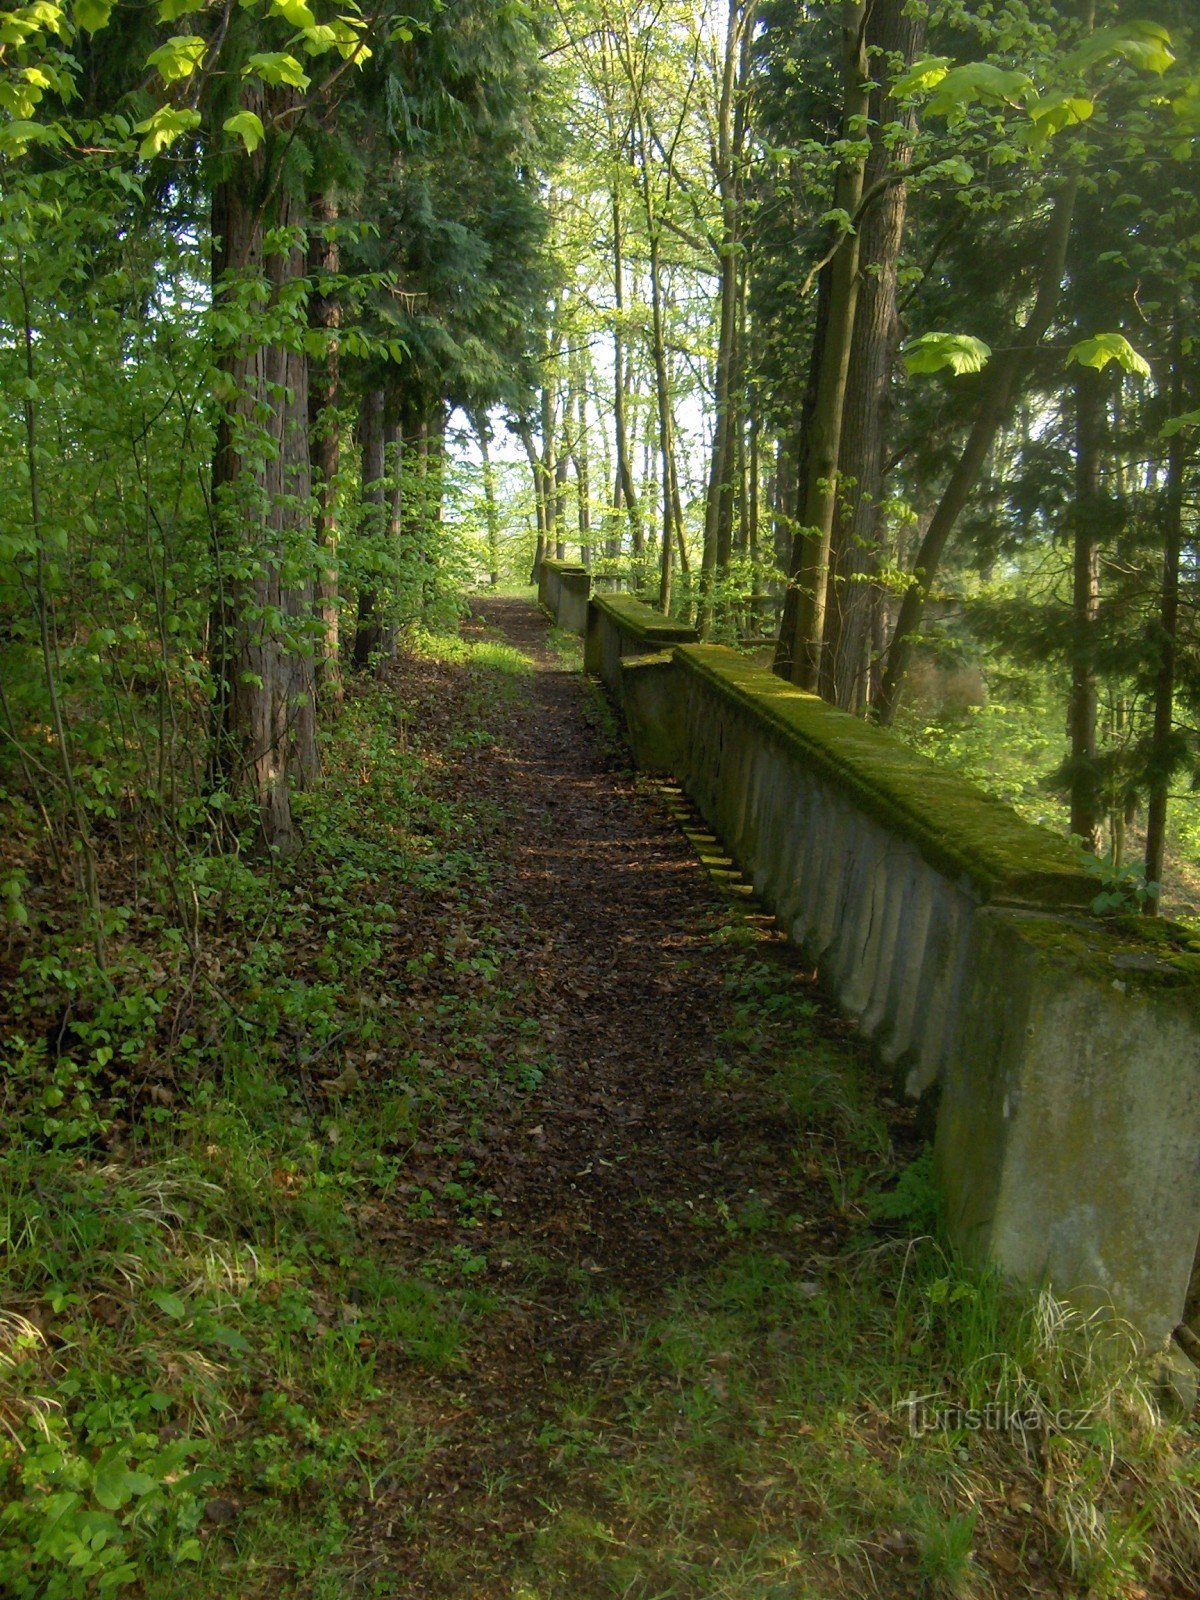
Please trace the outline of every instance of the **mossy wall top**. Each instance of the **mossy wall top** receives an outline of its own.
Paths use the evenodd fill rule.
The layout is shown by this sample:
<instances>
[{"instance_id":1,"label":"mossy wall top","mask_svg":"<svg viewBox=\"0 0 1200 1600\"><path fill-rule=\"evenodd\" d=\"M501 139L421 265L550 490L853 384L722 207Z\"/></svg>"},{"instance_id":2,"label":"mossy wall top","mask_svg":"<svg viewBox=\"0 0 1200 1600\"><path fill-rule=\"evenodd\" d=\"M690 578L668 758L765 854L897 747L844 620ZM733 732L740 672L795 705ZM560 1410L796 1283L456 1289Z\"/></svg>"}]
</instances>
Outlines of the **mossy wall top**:
<instances>
[{"instance_id":1,"label":"mossy wall top","mask_svg":"<svg viewBox=\"0 0 1200 1600\"><path fill-rule=\"evenodd\" d=\"M939 870L968 879L983 900L1030 905L1087 907L1098 891L1095 881L1080 864L1068 843L1047 830L1024 821L1013 810L932 761L909 750L898 738L790 685L766 669L752 664L727 647L695 644L678 647L674 656L686 673L696 675L721 696L742 705L856 805L911 841Z\"/></svg>"},{"instance_id":2,"label":"mossy wall top","mask_svg":"<svg viewBox=\"0 0 1200 1600\"><path fill-rule=\"evenodd\" d=\"M541 567L547 569L560 576L569 575L579 575L588 576L588 569L577 563L573 563L545 557L541 563Z\"/></svg>"},{"instance_id":3,"label":"mossy wall top","mask_svg":"<svg viewBox=\"0 0 1200 1600\"><path fill-rule=\"evenodd\" d=\"M681 644L697 640L696 630L688 625L670 620L655 609L624 593L594 595L592 602L601 612L605 613L619 630L632 636L642 643L662 645Z\"/></svg>"}]
</instances>

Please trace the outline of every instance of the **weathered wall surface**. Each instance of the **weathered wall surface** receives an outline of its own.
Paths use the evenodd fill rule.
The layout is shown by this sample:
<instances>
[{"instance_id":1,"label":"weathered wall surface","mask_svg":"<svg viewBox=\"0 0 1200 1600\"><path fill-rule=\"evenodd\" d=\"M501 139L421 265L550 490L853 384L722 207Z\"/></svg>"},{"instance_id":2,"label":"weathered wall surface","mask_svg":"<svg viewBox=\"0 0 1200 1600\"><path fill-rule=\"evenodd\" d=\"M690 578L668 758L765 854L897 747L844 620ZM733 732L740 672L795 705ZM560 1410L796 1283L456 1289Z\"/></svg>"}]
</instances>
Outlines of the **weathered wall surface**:
<instances>
[{"instance_id":1,"label":"weathered wall surface","mask_svg":"<svg viewBox=\"0 0 1200 1600\"><path fill-rule=\"evenodd\" d=\"M1200 951L1167 923L1100 922L1088 913L1096 886L1067 845L886 734L781 681L728 649L688 642L694 635L626 595L603 595L588 606L584 666L603 679L623 709L638 765L677 777L792 939L814 959L830 989L914 1097L935 1091L937 1163L952 1237L967 1257L992 1261L1025 1285L1046 1283L1084 1307L1112 1307L1154 1344L1166 1341L1183 1316L1200 1230Z\"/></svg>"},{"instance_id":2,"label":"weathered wall surface","mask_svg":"<svg viewBox=\"0 0 1200 1600\"><path fill-rule=\"evenodd\" d=\"M538 597L540 606L557 626L566 631L583 635L586 631L588 603L591 591L591 579L587 569L582 566L545 558L539 568Z\"/></svg>"}]
</instances>

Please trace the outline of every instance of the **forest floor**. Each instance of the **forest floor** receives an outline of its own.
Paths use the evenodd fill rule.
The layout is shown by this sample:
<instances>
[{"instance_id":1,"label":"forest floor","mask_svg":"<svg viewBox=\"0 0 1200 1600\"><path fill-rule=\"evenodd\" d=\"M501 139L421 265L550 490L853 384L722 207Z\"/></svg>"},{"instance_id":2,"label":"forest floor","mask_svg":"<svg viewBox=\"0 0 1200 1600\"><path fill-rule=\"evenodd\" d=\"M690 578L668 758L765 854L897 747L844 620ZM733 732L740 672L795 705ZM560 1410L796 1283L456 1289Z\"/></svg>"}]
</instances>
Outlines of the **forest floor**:
<instances>
[{"instance_id":1,"label":"forest floor","mask_svg":"<svg viewBox=\"0 0 1200 1600\"><path fill-rule=\"evenodd\" d=\"M327 751L325 789L307 803L305 849L295 863L213 884L202 956L152 968L156 1006L122 1077L99 1085L109 1113L86 1134L8 1095L26 1135L0 1171L13 1329L0 1329L0 1593L63 1600L119 1588L149 1600L325 1600L852 1599L869 1596L1192 1596L1200 1541L1198 1442L1189 1424L1163 1420L1136 1365L1049 1300L1022 1302L955 1266L937 1243L935 1197L917 1130L804 967L732 878L704 864L678 795L632 774L605 701L578 673L577 643L553 636L528 600L481 599L458 637L416 638L385 683L354 691ZM84 1072L87 1007L56 1015L29 978L9 1030L51 1026L58 1073ZM1026 1415L1071 1408L1062 1428L972 1425L929 1409L990 1404Z\"/></svg>"}]
</instances>

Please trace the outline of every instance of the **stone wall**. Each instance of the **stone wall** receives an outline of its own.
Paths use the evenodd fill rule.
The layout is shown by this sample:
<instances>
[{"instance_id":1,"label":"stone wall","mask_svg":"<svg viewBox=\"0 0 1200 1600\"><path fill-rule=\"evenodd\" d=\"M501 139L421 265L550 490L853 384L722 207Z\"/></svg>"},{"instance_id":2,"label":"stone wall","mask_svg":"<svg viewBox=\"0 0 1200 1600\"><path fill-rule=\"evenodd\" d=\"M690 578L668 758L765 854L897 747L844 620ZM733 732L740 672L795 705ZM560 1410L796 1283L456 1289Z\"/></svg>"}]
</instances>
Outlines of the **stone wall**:
<instances>
[{"instance_id":1,"label":"stone wall","mask_svg":"<svg viewBox=\"0 0 1200 1600\"><path fill-rule=\"evenodd\" d=\"M936 1105L935 1153L953 1239L969 1258L991 1261L1026 1285L1043 1283L1089 1308L1111 1306L1151 1341L1161 1344L1182 1319L1200 1233L1200 955L1182 931L1164 923L1100 922L1088 913L1096 886L1066 844L885 734L792 687L728 649L694 644L695 634L626 595L600 595L586 607L585 666L603 679L622 707L638 765L676 776L792 939L814 959L828 987L910 1094ZM563 579L551 572L543 602L563 627Z\"/></svg>"},{"instance_id":2,"label":"stone wall","mask_svg":"<svg viewBox=\"0 0 1200 1600\"><path fill-rule=\"evenodd\" d=\"M1178 927L1136 919L1100 922L1088 912L1097 887L1066 844L899 742L720 647L685 643L665 652L664 620L625 597L606 597L590 607L587 661L622 705L638 763L676 776L791 938L813 958L830 990L912 1096L927 1096L936 1113L935 1153L952 1238L968 1258L991 1261L1025 1285L1043 1284L1086 1307L1110 1307L1157 1345L1182 1321L1200 1230L1200 952Z\"/></svg>"},{"instance_id":3,"label":"stone wall","mask_svg":"<svg viewBox=\"0 0 1200 1600\"><path fill-rule=\"evenodd\" d=\"M588 603L591 591L591 577L584 566L544 558L539 569L538 582L538 600L542 609L560 629L582 635L586 632Z\"/></svg>"}]
</instances>

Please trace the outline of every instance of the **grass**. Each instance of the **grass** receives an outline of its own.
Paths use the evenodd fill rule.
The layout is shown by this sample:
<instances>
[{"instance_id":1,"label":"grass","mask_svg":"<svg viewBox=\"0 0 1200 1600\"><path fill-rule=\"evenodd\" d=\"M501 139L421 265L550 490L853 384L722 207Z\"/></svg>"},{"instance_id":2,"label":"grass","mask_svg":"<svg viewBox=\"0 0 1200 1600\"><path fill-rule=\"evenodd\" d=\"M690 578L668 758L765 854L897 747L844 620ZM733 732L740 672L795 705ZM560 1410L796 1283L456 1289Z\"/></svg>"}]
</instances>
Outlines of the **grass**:
<instances>
[{"instance_id":1,"label":"grass","mask_svg":"<svg viewBox=\"0 0 1200 1600\"><path fill-rule=\"evenodd\" d=\"M537 1236L508 1237L470 1153L477 1132L558 1070L538 1028L545 974L530 956L519 905L488 910L495 845L514 821L479 775L505 756L505 714L526 695L530 663L502 642L426 634L409 641L426 685L407 703L383 686L356 691L325 748L326 784L297 803L306 846L294 863L196 857L188 866L195 935L180 939L148 893L131 903L110 980L101 981L68 934L34 920L5 1022L0 1204L0 1593L24 1600L390 1597L400 1593L538 1600L1072 1595L1102 1600L1188 1592L1200 1562L1200 1456L1193 1426L1164 1416L1152 1379L1126 1342L1046 1297L1013 1297L991 1276L967 1272L943 1250L928 1160L862 1054L822 1010L752 917L722 912L702 931L727 957L726 1025L709 1089L745 1099L745 1139L785 1138L791 1195L643 1196L647 1209L713 1241L705 1270L665 1277L652 1297L580 1268L566 1275L570 1317L595 1354L579 1372L563 1373L538 1344L509 1358L518 1374L501 1409L469 1414L480 1351L503 1351L513 1317L534 1329L562 1268ZM447 1461L467 1449L475 1487L442 1489ZM988 1404L1027 1420L1001 1429L971 1422ZM597 737L614 737L604 701L585 703Z\"/></svg>"}]
</instances>

